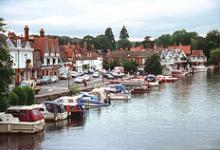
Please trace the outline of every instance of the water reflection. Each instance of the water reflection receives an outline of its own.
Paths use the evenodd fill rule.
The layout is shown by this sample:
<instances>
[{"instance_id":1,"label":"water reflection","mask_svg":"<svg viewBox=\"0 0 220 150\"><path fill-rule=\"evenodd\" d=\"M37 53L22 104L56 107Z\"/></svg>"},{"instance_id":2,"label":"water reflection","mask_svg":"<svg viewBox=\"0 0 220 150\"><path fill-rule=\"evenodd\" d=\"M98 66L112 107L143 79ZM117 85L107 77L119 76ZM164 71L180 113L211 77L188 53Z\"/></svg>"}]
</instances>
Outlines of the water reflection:
<instances>
[{"instance_id":1,"label":"water reflection","mask_svg":"<svg viewBox=\"0 0 220 150\"><path fill-rule=\"evenodd\" d=\"M46 132L60 131L66 128L69 129L67 128L81 127L85 126L86 118L86 117L82 118L76 118L72 119L74 118L71 119L71 118L64 120L56 122L47 122L46 125Z\"/></svg>"},{"instance_id":2,"label":"water reflection","mask_svg":"<svg viewBox=\"0 0 220 150\"><path fill-rule=\"evenodd\" d=\"M41 143L44 139L45 135L44 134L46 133L42 132L39 132L41 133L33 134L1 134L0 137L0 149L3 150L8 149L6 150L15 149L23 150L32 149L42 149L41 147Z\"/></svg>"}]
</instances>

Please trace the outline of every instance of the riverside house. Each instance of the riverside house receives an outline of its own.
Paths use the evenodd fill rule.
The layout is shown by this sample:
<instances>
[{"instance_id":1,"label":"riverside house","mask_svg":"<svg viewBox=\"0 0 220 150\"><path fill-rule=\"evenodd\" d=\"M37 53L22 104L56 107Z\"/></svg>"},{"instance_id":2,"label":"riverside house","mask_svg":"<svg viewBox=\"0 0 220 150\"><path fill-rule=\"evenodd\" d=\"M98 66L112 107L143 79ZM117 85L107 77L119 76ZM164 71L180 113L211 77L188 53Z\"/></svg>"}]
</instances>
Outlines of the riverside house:
<instances>
[{"instance_id":1,"label":"riverside house","mask_svg":"<svg viewBox=\"0 0 220 150\"><path fill-rule=\"evenodd\" d=\"M108 62L112 60L116 60L120 62L124 61L125 60L135 60L138 65L138 71L143 71L144 69L145 63L148 58L156 52L152 50L138 49L140 50L138 50L133 48L132 51L125 50L121 49L116 51L111 51L106 54L103 58L104 58L104 62Z\"/></svg>"},{"instance_id":2,"label":"riverside house","mask_svg":"<svg viewBox=\"0 0 220 150\"><path fill-rule=\"evenodd\" d=\"M11 32L9 32L8 35L8 39L6 40L8 48L9 48L9 52L11 56L13 62L12 67L15 71L15 84L19 84L22 80L28 80L32 79L33 59L33 53L34 49L31 47L30 42L23 37L21 36L16 36L15 33Z\"/></svg>"},{"instance_id":3,"label":"riverside house","mask_svg":"<svg viewBox=\"0 0 220 150\"><path fill-rule=\"evenodd\" d=\"M161 60L161 64L164 66L166 71L177 70L187 70L189 69L188 60L188 56L190 56L191 50L191 46L185 46L179 45L181 46L171 46L163 50L162 51L160 56Z\"/></svg>"},{"instance_id":4,"label":"riverside house","mask_svg":"<svg viewBox=\"0 0 220 150\"><path fill-rule=\"evenodd\" d=\"M79 72L83 72L86 69L91 69L102 70L102 65L103 61L101 57L99 56L97 52L93 51L89 51L81 47L80 44L72 45L69 43L66 45L60 45L61 51L61 57L64 61L63 63L66 68L67 71L67 69L74 70Z\"/></svg>"},{"instance_id":5,"label":"riverside house","mask_svg":"<svg viewBox=\"0 0 220 150\"><path fill-rule=\"evenodd\" d=\"M60 49L59 45L58 38L54 38L45 36L45 32L44 29L41 29L40 32L40 36L35 36L31 39L32 41L32 47L37 51L39 51L41 63L41 69L39 73L41 76L45 76L49 75L50 76L55 75L59 76L59 69L61 65L62 61L60 57Z\"/></svg>"}]
</instances>

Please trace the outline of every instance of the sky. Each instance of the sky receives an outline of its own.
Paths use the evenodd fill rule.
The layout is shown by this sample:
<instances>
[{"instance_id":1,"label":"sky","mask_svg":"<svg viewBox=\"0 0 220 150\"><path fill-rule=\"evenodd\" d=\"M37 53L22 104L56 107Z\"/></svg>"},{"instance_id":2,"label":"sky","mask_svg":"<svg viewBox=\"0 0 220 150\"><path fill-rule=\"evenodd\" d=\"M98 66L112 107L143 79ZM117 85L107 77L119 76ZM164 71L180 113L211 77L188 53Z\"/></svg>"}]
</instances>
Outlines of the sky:
<instances>
[{"instance_id":1,"label":"sky","mask_svg":"<svg viewBox=\"0 0 220 150\"><path fill-rule=\"evenodd\" d=\"M0 17L4 18L7 24L7 29L22 35L24 26L28 25L32 34L39 34L40 28L44 28L45 34L56 35L64 35L72 37L77 37L81 38L86 35L96 36L103 33L107 27L111 27L113 31L115 38L118 39L120 31L123 25L125 25L128 31L131 40L142 40L147 34L153 38L156 38L163 34L171 34L177 30L185 29L188 31L194 31L204 36L209 31L215 29L220 30L220 0L0 0Z\"/></svg>"}]
</instances>

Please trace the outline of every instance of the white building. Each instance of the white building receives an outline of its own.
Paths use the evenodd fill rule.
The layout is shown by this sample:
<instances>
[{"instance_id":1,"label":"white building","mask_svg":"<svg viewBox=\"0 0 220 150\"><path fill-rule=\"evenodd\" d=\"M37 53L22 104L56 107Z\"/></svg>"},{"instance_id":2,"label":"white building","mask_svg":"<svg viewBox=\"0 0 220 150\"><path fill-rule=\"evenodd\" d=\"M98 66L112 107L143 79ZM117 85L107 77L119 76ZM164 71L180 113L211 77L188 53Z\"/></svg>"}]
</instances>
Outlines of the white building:
<instances>
[{"instance_id":1,"label":"white building","mask_svg":"<svg viewBox=\"0 0 220 150\"><path fill-rule=\"evenodd\" d=\"M7 42L8 49L9 47L9 52L11 56L12 62L13 60L12 68L15 69L16 74L15 79L16 79L16 83L18 83L23 80L30 80L32 77L33 58L33 50L31 47L29 42L23 39L13 39L9 38L5 41Z\"/></svg>"}]
</instances>

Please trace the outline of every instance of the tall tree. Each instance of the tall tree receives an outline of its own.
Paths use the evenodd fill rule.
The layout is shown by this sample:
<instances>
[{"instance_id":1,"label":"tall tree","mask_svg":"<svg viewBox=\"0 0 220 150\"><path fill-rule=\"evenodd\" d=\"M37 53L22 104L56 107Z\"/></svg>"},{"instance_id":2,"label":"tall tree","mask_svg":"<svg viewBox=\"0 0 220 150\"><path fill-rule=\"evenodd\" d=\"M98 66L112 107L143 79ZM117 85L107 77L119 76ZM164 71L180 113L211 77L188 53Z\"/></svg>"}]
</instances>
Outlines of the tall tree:
<instances>
[{"instance_id":1,"label":"tall tree","mask_svg":"<svg viewBox=\"0 0 220 150\"><path fill-rule=\"evenodd\" d=\"M174 43L178 45L179 44L185 45L189 45L190 43L190 39L191 39L188 33L187 33L185 29L181 30L179 30L174 32L172 35L172 36Z\"/></svg>"},{"instance_id":2,"label":"tall tree","mask_svg":"<svg viewBox=\"0 0 220 150\"><path fill-rule=\"evenodd\" d=\"M10 83L12 83L12 79L13 79L14 72L12 68L12 64L11 57L8 50L6 43L6 39L2 33L4 32L4 28L5 24L3 18L0 18L0 95L5 95L3 94L8 93L8 88Z\"/></svg>"},{"instance_id":3,"label":"tall tree","mask_svg":"<svg viewBox=\"0 0 220 150\"><path fill-rule=\"evenodd\" d=\"M220 66L220 48L218 48L211 51L211 62L215 64Z\"/></svg>"},{"instance_id":4,"label":"tall tree","mask_svg":"<svg viewBox=\"0 0 220 150\"><path fill-rule=\"evenodd\" d=\"M105 32L105 37L106 35L111 44L113 49L115 50L116 48L116 44L115 40L114 35L111 28L110 27L106 29Z\"/></svg>"},{"instance_id":5,"label":"tall tree","mask_svg":"<svg viewBox=\"0 0 220 150\"><path fill-rule=\"evenodd\" d=\"M156 41L157 45L162 46L165 48L171 45L172 43L173 45L172 36L169 34L164 34L160 36Z\"/></svg>"},{"instance_id":6,"label":"tall tree","mask_svg":"<svg viewBox=\"0 0 220 150\"><path fill-rule=\"evenodd\" d=\"M127 49L127 50L132 46L131 42L127 39L120 39L122 40L118 40L117 45L118 50L120 48Z\"/></svg>"},{"instance_id":7,"label":"tall tree","mask_svg":"<svg viewBox=\"0 0 220 150\"><path fill-rule=\"evenodd\" d=\"M107 52L108 49L112 49L112 46L108 39L108 37L104 35L99 35L95 38L95 42L94 45L95 43L95 48L104 51L102 52Z\"/></svg>"},{"instance_id":8,"label":"tall tree","mask_svg":"<svg viewBox=\"0 0 220 150\"><path fill-rule=\"evenodd\" d=\"M12 68L12 63L11 58L9 52L7 48L6 39L4 35L2 34L5 30L4 31L4 26L6 25L3 18L0 18L0 112L5 111L9 104L8 96L8 92L9 84L12 83L12 79L14 74L14 72Z\"/></svg>"},{"instance_id":9,"label":"tall tree","mask_svg":"<svg viewBox=\"0 0 220 150\"><path fill-rule=\"evenodd\" d=\"M149 58L148 58L145 64L145 69L144 67L145 72L152 74L156 74L155 75L163 73L162 72L162 67L160 61L160 56L156 54L154 54Z\"/></svg>"},{"instance_id":10,"label":"tall tree","mask_svg":"<svg viewBox=\"0 0 220 150\"><path fill-rule=\"evenodd\" d=\"M208 32L206 36L207 43L211 43L209 42L213 43L215 43L211 45L216 47L214 47L215 48L216 48L220 47L220 32L217 30L213 30L209 32ZM212 48L213 50L213 47L210 47Z\"/></svg>"},{"instance_id":11,"label":"tall tree","mask_svg":"<svg viewBox=\"0 0 220 150\"><path fill-rule=\"evenodd\" d=\"M128 39L129 37L129 35L127 30L125 26L123 26L120 32L120 34L119 38L122 39Z\"/></svg>"}]
</instances>

